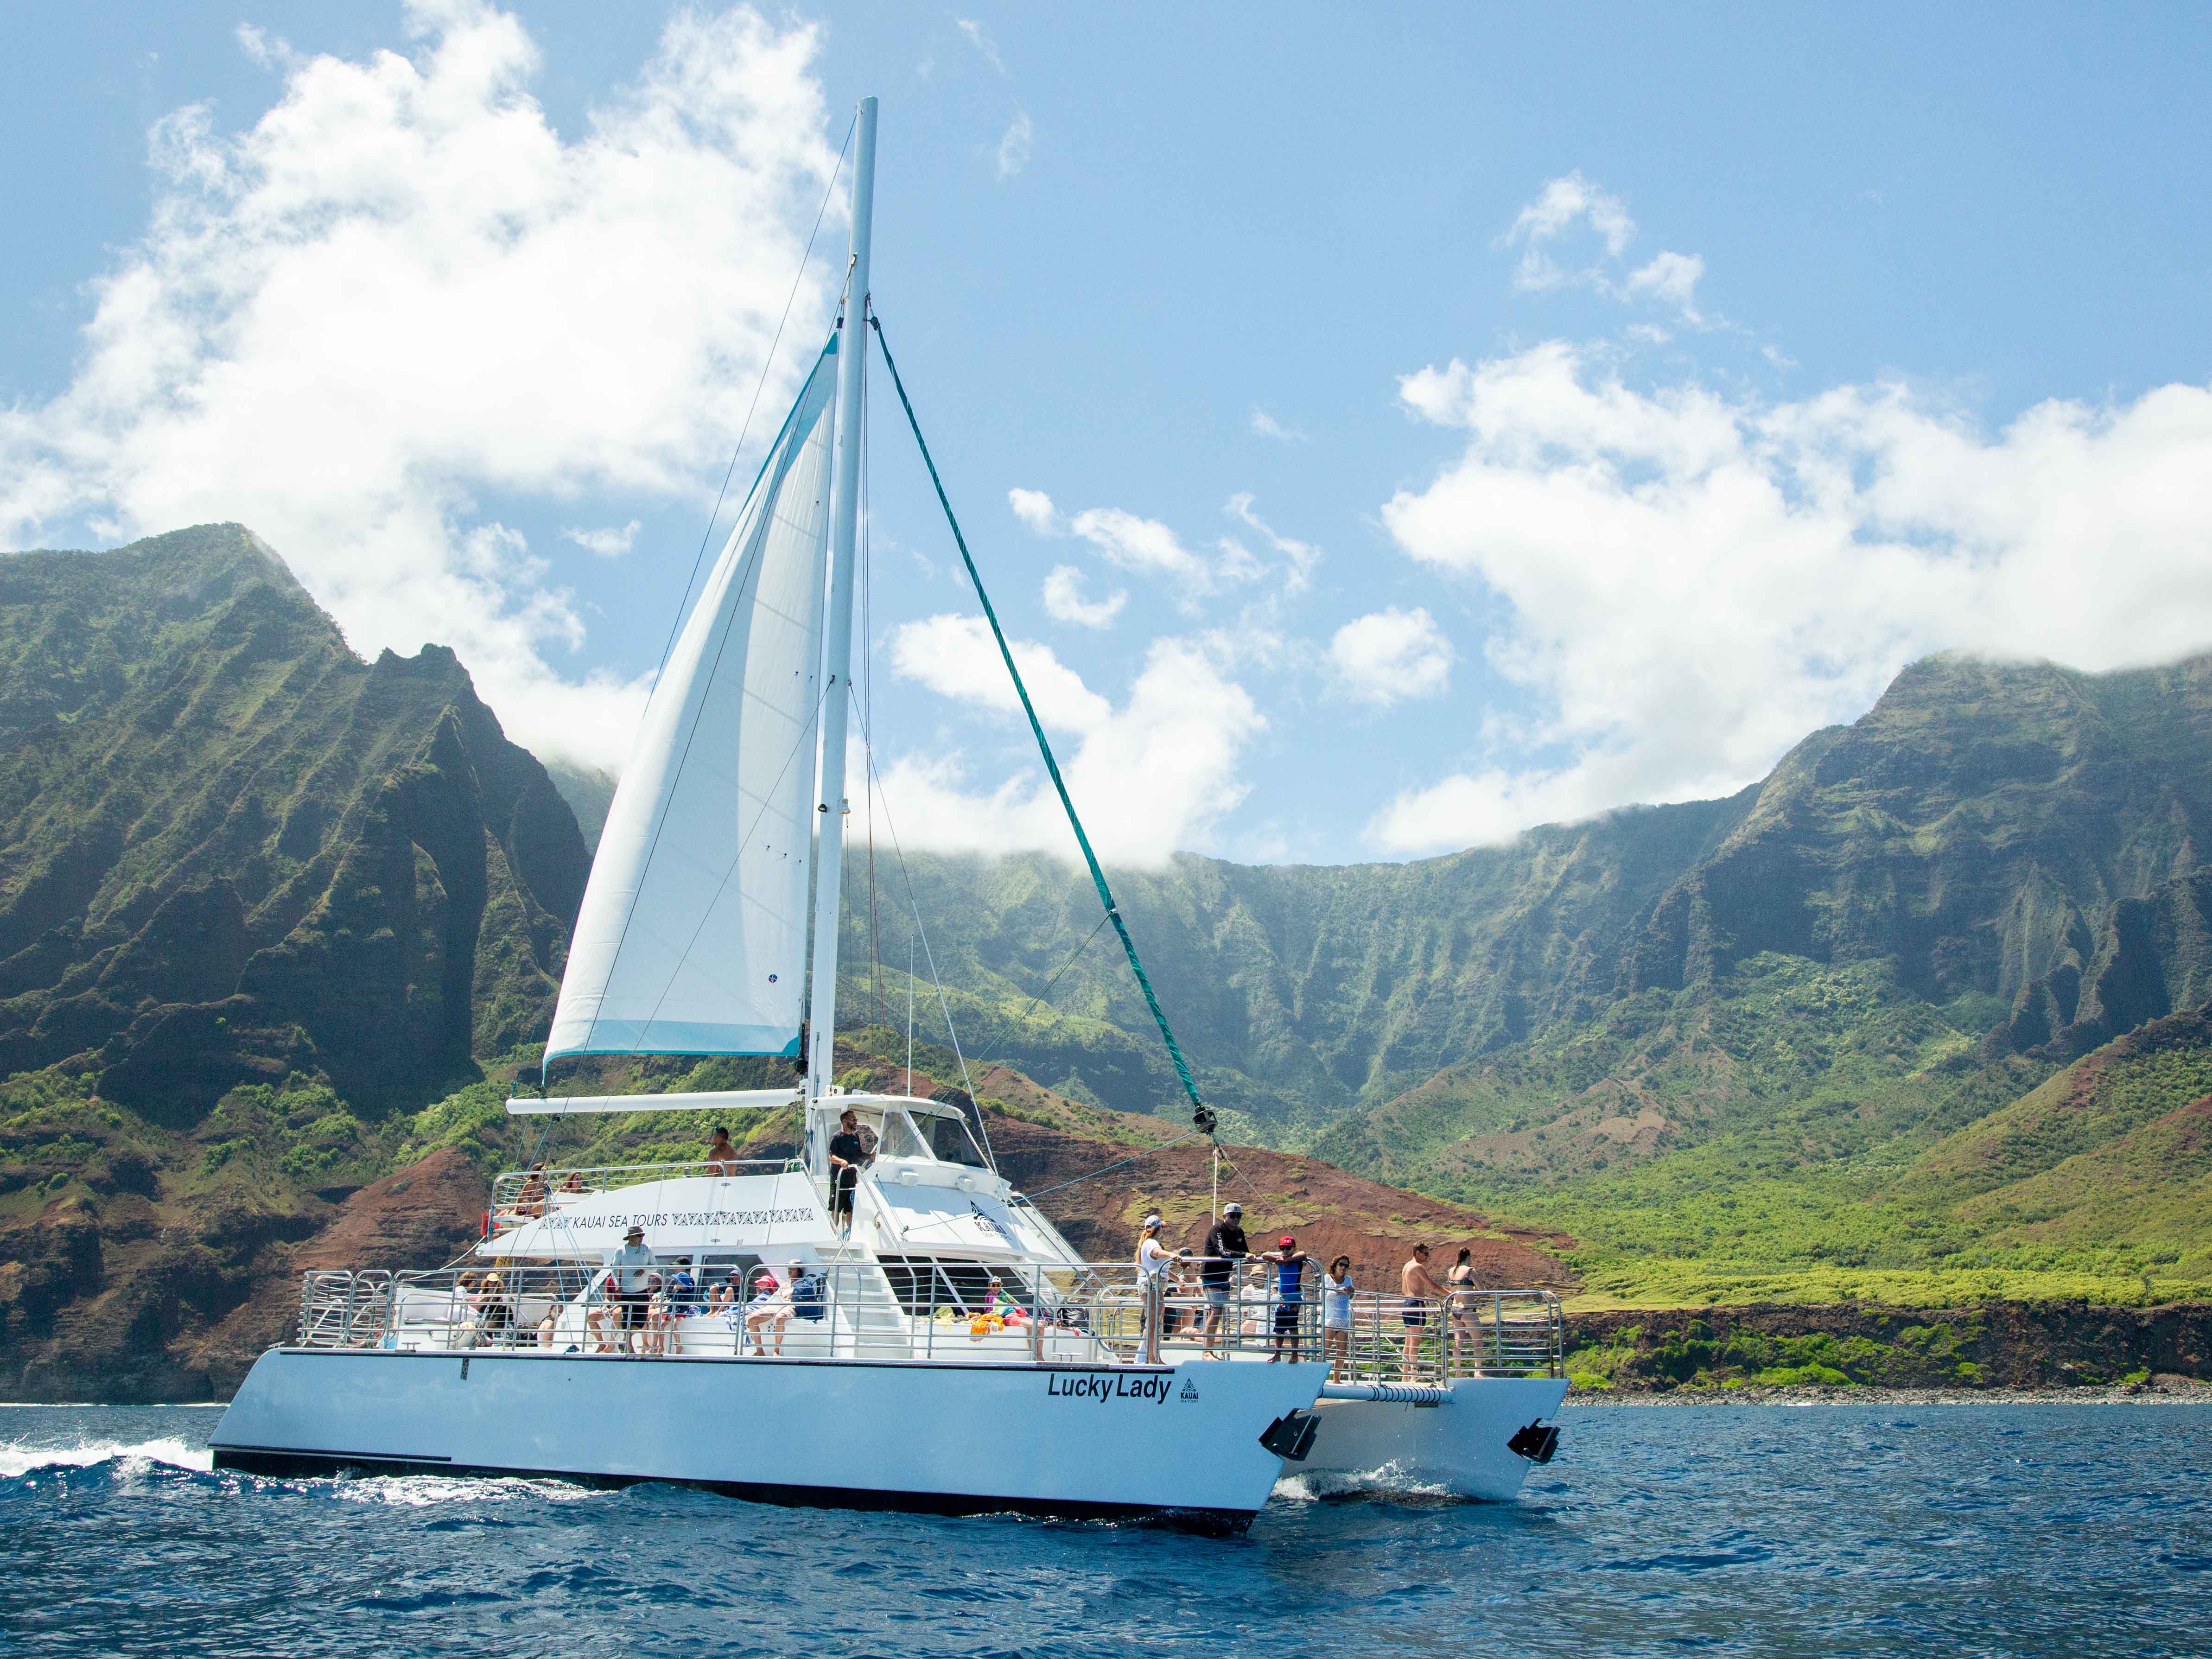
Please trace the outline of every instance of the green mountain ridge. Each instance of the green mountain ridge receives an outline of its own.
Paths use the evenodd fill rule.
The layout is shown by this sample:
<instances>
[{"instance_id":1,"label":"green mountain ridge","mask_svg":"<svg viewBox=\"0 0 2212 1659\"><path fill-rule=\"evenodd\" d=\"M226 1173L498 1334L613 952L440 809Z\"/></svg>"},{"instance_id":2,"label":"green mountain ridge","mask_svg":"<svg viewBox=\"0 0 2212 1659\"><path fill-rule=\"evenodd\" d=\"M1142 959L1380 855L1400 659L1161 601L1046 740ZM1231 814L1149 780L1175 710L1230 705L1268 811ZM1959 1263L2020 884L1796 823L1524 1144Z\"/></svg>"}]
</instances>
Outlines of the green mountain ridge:
<instances>
[{"instance_id":1,"label":"green mountain ridge","mask_svg":"<svg viewBox=\"0 0 2212 1659\"><path fill-rule=\"evenodd\" d=\"M1316 1158L1552 1238L1595 1307L1860 1300L1931 1309L2013 1297L2134 1304L2212 1295L2212 883L2195 851L2212 815L2212 657L2112 675L1942 657L1911 665L1861 720L1808 736L1761 782L1723 800L1635 809L1413 864L1255 867L1185 854L1160 869L1115 871L1115 892L1180 1038L1233 1139ZM609 781L508 743L450 651L362 661L270 550L240 526L215 525L99 554L40 552L0 560L0 1348L27 1344L152 1398L351 1194L431 1153L481 1169L523 1150L500 1097L538 1053L556 986ZM1183 1116L1175 1079L1084 878L1049 857L878 859L877 904L856 850L847 872L841 1024L895 1052L913 988L926 1045L945 1042L934 984L904 981L908 898L923 917L964 1052L932 1054L939 1076L1006 1062L1079 1110ZM769 1061L586 1064L568 1086L622 1091L766 1085ZM686 1128L641 1117L595 1127L594 1154L675 1147Z\"/></svg>"}]
</instances>

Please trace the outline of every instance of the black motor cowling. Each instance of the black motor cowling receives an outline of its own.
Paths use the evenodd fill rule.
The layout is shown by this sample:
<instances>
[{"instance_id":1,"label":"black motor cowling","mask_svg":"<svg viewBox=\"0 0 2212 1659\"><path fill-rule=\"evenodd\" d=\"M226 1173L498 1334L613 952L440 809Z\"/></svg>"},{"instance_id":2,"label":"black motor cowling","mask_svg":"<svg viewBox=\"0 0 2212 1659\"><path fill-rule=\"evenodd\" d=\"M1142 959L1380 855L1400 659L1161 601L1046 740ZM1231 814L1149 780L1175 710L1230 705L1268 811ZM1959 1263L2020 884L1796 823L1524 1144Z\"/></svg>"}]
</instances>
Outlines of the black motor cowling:
<instances>
[{"instance_id":1,"label":"black motor cowling","mask_svg":"<svg viewBox=\"0 0 2212 1659\"><path fill-rule=\"evenodd\" d=\"M1546 1425L1538 1420L1521 1428L1508 1440L1509 1449L1536 1464L1547 1464L1557 1450L1560 1431L1558 1426Z\"/></svg>"}]
</instances>

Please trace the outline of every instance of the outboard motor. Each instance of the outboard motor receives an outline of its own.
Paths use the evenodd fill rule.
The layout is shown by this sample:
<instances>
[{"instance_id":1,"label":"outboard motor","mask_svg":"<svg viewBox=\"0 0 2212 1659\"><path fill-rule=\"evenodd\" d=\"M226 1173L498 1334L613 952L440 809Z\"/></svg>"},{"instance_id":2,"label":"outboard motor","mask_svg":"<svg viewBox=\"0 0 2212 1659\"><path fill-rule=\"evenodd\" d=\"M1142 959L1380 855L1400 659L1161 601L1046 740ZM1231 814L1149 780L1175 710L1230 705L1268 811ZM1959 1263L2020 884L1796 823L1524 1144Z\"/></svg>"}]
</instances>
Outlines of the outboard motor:
<instances>
[{"instance_id":1,"label":"outboard motor","mask_svg":"<svg viewBox=\"0 0 2212 1659\"><path fill-rule=\"evenodd\" d=\"M1526 1425L1516 1431L1508 1443L1509 1449L1535 1464L1547 1464L1556 1453L1560 1432L1559 1426L1546 1425L1539 1421Z\"/></svg>"},{"instance_id":2,"label":"outboard motor","mask_svg":"<svg viewBox=\"0 0 2212 1659\"><path fill-rule=\"evenodd\" d=\"M1551 1454L1559 1449L1559 1429L1550 1422L1531 1422L1528 1428L1516 1429L1510 1440L1506 1440L1506 1450L1517 1453L1530 1462L1551 1462Z\"/></svg>"}]
</instances>

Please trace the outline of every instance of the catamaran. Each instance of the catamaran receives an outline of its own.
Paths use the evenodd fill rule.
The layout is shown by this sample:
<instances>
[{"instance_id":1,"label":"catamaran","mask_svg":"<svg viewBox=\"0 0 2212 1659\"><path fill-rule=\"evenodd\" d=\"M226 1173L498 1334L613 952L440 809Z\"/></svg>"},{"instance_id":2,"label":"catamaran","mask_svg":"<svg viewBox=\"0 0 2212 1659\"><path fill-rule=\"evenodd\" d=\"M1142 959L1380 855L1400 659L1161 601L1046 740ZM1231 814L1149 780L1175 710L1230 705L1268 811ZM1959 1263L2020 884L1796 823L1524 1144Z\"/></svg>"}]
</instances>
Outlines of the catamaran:
<instances>
[{"instance_id":1,"label":"catamaran","mask_svg":"<svg viewBox=\"0 0 2212 1659\"><path fill-rule=\"evenodd\" d=\"M973 1099L844 1091L832 1082L865 353L872 316L869 282L877 104L859 106L843 306L667 658L611 809L575 928L544 1056L768 1054L801 1062L789 1087L706 1094L517 1097L510 1112L794 1112L797 1147L780 1159L510 1171L497 1177L482 1241L463 1262L426 1271L315 1271L304 1275L298 1330L258 1360L213 1436L216 1466L279 1475L356 1470L678 1482L777 1503L974 1513L1161 1516L1231 1530L1248 1525L1280 1480L1405 1482L1476 1498L1509 1499L1556 1445L1562 1380L1559 1304L1545 1291L1468 1292L1436 1304L1366 1293L1326 1317L1318 1286L1234 1273L1226 1300L1187 1296L1169 1273L1081 1258L1044 1212L997 1170ZM1093 879L1205 1134L1213 1127L1068 796L925 444L921 449ZM921 427L885 345L881 349L918 444Z\"/></svg>"}]
</instances>

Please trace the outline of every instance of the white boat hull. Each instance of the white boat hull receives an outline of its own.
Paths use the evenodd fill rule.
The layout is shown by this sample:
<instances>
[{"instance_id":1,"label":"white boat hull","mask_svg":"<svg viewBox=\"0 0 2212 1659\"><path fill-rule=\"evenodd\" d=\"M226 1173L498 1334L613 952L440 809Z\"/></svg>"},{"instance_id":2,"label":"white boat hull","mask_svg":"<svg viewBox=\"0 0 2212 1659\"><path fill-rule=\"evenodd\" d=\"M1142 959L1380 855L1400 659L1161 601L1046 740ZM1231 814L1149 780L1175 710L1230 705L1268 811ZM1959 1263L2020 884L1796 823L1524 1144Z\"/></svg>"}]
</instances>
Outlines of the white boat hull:
<instances>
[{"instance_id":1,"label":"white boat hull","mask_svg":"<svg viewBox=\"0 0 2212 1659\"><path fill-rule=\"evenodd\" d=\"M216 1467L286 1476L339 1470L549 1475L606 1482L676 1481L772 1503L961 1513L1009 1511L1072 1516L1164 1516L1207 1526L1240 1529L1265 1503L1284 1465L1257 1439L1279 1418L1312 1407L1325 1372L1321 1365L1038 1366L788 1358L676 1358L281 1348L264 1353L226 1413L212 1440Z\"/></svg>"},{"instance_id":2,"label":"white boat hull","mask_svg":"<svg viewBox=\"0 0 2212 1659\"><path fill-rule=\"evenodd\" d=\"M1516 1432L1557 1413L1568 1386L1561 1377L1460 1379L1451 1384L1449 1404L1423 1405L1323 1399L1314 1407L1319 1427L1304 1461L1284 1465L1284 1474L1316 1492L1361 1488L1436 1492L1496 1502L1515 1498L1532 1463L1508 1444Z\"/></svg>"}]
</instances>

